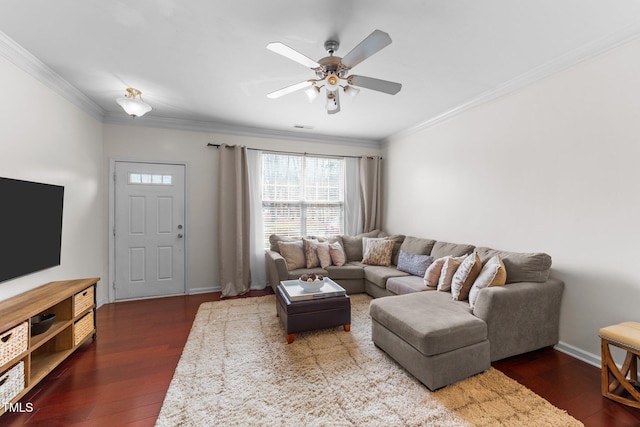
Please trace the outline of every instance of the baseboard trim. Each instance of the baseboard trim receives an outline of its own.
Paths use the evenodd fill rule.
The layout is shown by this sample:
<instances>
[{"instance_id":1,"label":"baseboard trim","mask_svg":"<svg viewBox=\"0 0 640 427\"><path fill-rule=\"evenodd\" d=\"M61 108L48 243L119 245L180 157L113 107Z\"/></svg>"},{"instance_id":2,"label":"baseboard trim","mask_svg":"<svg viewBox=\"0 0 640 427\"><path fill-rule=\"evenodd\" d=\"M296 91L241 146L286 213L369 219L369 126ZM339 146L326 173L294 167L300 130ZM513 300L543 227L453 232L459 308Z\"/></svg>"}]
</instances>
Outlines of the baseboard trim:
<instances>
[{"instance_id":1,"label":"baseboard trim","mask_svg":"<svg viewBox=\"0 0 640 427\"><path fill-rule=\"evenodd\" d=\"M575 358L598 368L601 368L601 360L600 356L590 353L569 344L562 342L560 342L553 348L559 351Z\"/></svg>"},{"instance_id":2,"label":"baseboard trim","mask_svg":"<svg viewBox=\"0 0 640 427\"><path fill-rule=\"evenodd\" d=\"M188 294L191 295L201 294L205 293L220 292L222 287L218 286L211 286L213 287L192 288L189 290Z\"/></svg>"}]
</instances>

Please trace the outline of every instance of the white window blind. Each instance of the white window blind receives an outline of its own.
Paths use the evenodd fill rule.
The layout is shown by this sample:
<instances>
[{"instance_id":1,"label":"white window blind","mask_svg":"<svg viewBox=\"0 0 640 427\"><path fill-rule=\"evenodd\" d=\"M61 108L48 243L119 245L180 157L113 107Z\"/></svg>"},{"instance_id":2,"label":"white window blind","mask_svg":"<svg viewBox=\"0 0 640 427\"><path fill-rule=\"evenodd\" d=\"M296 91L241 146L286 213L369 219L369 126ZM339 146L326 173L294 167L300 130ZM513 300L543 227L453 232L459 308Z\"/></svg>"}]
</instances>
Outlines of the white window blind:
<instances>
[{"instance_id":1,"label":"white window blind","mask_svg":"<svg viewBox=\"0 0 640 427\"><path fill-rule=\"evenodd\" d=\"M286 154L264 153L262 157L262 199L264 226L265 248L269 246L268 238L272 234L292 236L343 234L344 225L344 158L328 158Z\"/></svg>"}]
</instances>

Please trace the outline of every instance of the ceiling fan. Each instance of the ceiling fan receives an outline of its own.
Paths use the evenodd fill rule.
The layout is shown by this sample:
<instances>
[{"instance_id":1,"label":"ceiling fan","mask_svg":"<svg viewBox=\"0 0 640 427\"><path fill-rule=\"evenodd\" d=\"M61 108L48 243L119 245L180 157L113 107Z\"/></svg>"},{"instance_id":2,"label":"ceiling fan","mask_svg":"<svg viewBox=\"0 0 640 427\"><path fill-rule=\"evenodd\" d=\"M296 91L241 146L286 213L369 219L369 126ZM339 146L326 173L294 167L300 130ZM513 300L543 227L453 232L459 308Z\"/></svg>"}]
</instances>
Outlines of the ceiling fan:
<instances>
[{"instance_id":1,"label":"ceiling fan","mask_svg":"<svg viewBox=\"0 0 640 427\"><path fill-rule=\"evenodd\" d=\"M342 58L334 55L339 46L339 42L334 40L327 40L324 44L324 48L330 55L316 61L280 42L269 43L267 49L308 67L315 71L316 78L301 82L267 94L268 98L277 98L306 88L305 92L312 102L320 93L322 87L326 88L326 108L328 114L334 114L340 111L339 93L341 88L347 94L354 96L360 91L356 87L361 87L393 95L399 92L402 86L400 83L357 75L349 75L350 70L358 64L393 42L388 34L379 30L375 30L347 54Z\"/></svg>"}]
</instances>

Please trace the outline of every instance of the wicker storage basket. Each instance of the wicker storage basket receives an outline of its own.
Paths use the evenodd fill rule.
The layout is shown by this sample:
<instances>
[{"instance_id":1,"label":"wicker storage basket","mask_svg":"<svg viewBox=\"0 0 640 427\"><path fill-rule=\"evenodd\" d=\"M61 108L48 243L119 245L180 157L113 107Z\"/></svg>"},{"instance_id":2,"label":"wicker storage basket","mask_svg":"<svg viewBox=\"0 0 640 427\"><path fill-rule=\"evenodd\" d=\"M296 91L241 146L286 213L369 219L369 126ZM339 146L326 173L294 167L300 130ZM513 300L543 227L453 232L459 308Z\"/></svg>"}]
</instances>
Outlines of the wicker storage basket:
<instances>
[{"instance_id":1,"label":"wicker storage basket","mask_svg":"<svg viewBox=\"0 0 640 427\"><path fill-rule=\"evenodd\" d=\"M93 332L94 328L94 315L93 310L84 316L74 324L74 345L77 345L84 340L87 336Z\"/></svg>"},{"instance_id":2,"label":"wicker storage basket","mask_svg":"<svg viewBox=\"0 0 640 427\"><path fill-rule=\"evenodd\" d=\"M0 334L0 367L4 365L27 350L28 342L28 322L24 322L19 325L11 329Z\"/></svg>"},{"instance_id":3,"label":"wicker storage basket","mask_svg":"<svg viewBox=\"0 0 640 427\"><path fill-rule=\"evenodd\" d=\"M77 316L90 307L94 304L94 287L92 286L83 291L75 294L73 299L74 303L74 312L73 317Z\"/></svg>"},{"instance_id":4,"label":"wicker storage basket","mask_svg":"<svg viewBox=\"0 0 640 427\"><path fill-rule=\"evenodd\" d=\"M20 360L20 362L4 373L0 377L0 404L4 405L10 403L12 399L16 397L25 387L24 366L24 362Z\"/></svg>"}]
</instances>

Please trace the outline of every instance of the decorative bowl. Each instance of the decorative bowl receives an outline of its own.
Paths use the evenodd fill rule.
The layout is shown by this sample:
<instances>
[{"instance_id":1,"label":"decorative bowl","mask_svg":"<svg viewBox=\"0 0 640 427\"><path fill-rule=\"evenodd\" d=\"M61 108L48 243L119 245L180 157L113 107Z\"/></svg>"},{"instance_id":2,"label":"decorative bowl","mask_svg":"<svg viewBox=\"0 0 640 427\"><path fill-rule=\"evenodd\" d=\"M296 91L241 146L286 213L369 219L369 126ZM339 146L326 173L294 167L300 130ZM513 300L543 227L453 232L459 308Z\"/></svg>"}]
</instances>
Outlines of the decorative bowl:
<instances>
[{"instance_id":1,"label":"decorative bowl","mask_svg":"<svg viewBox=\"0 0 640 427\"><path fill-rule=\"evenodd\" d=\"M51 326L55 320L56 315L52 313L50 314L42 314L35 316L31 318L31 334L32 336L41 334L47 331Z\"/></svg>"},{"instance_id":2,"label":"decorative bowl","mask_svg":"<svg viewBox=\"0 0 640 427\"><path fill-rule=\"evenodd\" d=\"M324 280L314 281L311 282L300 280L300 285L306 293L307 292L314 292L319 290L324 284Z\"/></svg>"}]
</instances>

